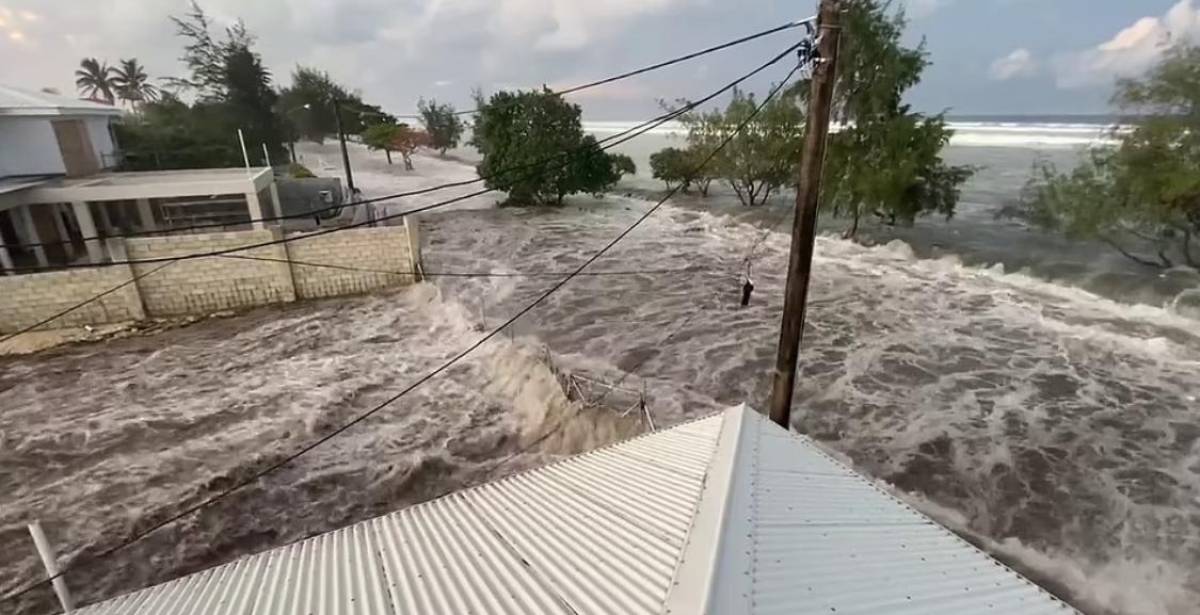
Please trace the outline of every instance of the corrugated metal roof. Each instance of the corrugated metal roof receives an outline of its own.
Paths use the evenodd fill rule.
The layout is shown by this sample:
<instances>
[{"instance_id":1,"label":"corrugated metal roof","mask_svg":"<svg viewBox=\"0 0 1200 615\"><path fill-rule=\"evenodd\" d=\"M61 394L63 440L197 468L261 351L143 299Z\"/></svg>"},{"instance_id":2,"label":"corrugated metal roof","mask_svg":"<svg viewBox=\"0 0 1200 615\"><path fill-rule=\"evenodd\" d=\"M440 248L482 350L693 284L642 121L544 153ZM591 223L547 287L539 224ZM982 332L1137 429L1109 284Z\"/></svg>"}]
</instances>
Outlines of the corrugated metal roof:
<instances>
[{"instance_id":1,"label":"corrugated metal roof","mask_svg":"<svg viewBox=\"0 0 1200 615\"><path fill-rule=\"evenodd\" d=\"M72 115L97 115L120 116L123 112L115 106L54 94L30 91L0 84L0 116L49 116Z\"/></svg>"},{"instance_id":2,"label":"corrugated metal roof","mask_svg":"<svg viewBox=\"0 0 1200 615\"><path fill-rule=\"evenodd\" d=\"M812 613L1073 613L1072 609L821 452L809 439L788 434L742 406L719 415L646 436L505 479L83 609L81 615L405 614Z\"/></svg>"}]
</instances>

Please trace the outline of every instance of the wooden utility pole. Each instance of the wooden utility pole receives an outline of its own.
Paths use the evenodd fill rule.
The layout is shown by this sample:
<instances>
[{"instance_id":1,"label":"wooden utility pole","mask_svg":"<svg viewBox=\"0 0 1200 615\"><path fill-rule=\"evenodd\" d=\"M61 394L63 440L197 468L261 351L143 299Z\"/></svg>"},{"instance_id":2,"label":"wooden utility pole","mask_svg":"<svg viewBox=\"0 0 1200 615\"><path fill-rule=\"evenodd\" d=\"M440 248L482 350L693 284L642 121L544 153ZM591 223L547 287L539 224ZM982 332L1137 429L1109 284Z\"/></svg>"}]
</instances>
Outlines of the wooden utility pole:
<instances>
[{"instance_id":1,"label":"wooden utility pole","mask_svg":"<svg viewBox=\"0 0 1200 615\"><path fill-rule=\"evenodd\" d=\"M779 347L769 408L770 420L790 430L791 408L799 351L804 327L807 297L812 261L826 142L829 129L841 28L841 0L821 0L817 29L817 59L813 68L805 142L799 173L795 215Z\"/></svg>"},{"instance_id":2,"label":"wooden utility pole","mask_svg":"<svg viewBox=\"0 0 1200 615\"><path fill-rule=\"evenodd\" d=\"M332 101L335 118L335 125L338 135L348 190L352 201L354 200L355 188L353 179L352 170L347 148L346 137L342 122L340 101L335 96Z\"/></svg>"}]
</instances>

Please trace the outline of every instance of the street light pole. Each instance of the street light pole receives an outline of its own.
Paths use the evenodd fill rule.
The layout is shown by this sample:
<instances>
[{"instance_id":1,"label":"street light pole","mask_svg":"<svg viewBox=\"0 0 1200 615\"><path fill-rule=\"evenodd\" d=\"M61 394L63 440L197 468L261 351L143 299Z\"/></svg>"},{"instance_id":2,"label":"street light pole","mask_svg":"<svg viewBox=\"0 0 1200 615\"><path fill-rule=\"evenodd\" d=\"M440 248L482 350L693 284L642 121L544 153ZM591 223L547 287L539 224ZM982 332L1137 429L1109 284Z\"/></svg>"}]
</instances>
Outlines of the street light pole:
<instances>
[{"instance_id":1,"label":"street light pole","mask_svg":"<svg viewBox=\"0 0 1200 615\"><path fill-rule=\"evenodd\" d=\"M346 137L343 127L340 102L335 96L332 101L335 118L335 124L338 134L348 190L353 200L355 193L355 187L353 179L352 170L347 148Z\"/></svg>"}]
</instances>

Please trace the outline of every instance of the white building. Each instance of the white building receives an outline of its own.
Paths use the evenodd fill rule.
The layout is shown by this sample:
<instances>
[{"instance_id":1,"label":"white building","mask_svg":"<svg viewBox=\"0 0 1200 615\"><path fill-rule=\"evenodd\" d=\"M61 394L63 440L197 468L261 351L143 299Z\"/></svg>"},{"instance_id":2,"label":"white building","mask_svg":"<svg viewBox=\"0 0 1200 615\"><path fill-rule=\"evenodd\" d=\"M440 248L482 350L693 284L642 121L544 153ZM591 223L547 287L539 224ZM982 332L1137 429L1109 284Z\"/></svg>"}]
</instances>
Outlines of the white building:
<instances>
[{"instance_id":1,"label":"white building","mask_svg":"<svg viewBox=\"0 0 1200 615\"><path fill-rule=\"evenodd\" d=\"M74 261L85 254L89 262L101 262L106 258L102 239L114 235L209 223L243 224L252 219L256 228L263 227L262 218L278 215L278 197L271 168L239 168L127 173L112 172L121 156L112 129L123 111L112 106L45 93L37 93L0 85L0 270L11 272L16 263L45 267Z\"/></svg>"}]
</instances>

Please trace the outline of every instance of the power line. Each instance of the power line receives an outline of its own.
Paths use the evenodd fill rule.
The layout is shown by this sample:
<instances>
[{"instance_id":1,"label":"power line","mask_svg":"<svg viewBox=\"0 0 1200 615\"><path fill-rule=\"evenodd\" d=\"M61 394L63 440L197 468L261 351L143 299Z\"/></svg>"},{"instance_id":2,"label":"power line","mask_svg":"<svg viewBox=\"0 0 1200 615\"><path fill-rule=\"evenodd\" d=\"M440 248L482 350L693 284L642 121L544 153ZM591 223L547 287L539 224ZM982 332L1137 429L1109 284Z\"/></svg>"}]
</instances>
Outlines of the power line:
<instances>
[{"instance_id":1,"label":"power line","mask_svg":"<svg viewBox=\"0 0 1200 615\"><path fill-rule=\"evenodd\" d=\"M496 191L495 187L484 189L428 205L362 222L321 230L301 235L219 250L178 256L123 260L91 264L82 263L61 265L55 269L70 269L145 264L196 259L224 255L314 238L346 230L368 226L393 219L397 219L443 207ZM600 147L598 151L607 151L633 139L712 100L773 65L803 46L805 41L790 46L782 52L750 72L699 100L687 104L682 107L641 123L634 128L615 135L621 137ZM458 187L477 183L486 178L478 178L407 192L368 199L357 203L361 205L431 192L450 187ZM583 146L572 151L552 156L565 158L558 168L562 168L571 163L574 155L591 150L595 146ZM12 268L10 271L41 271L47 269L40 267ZM537 162L538 166L545 163L544 159Z\"/></svg>"},{"instance_id":2,"label":"power line","mask_svg":"<svg viewBox=\"0 0 1200 615\"><path fill-rule=\"evenodd\" d=\"M121 543L98 554L95 559L102 559L122 550L154 532L180 519L220 501L248 485L286 465L372 416L451 367L514 324L553 295L623 240L658 210L682 188L682 183L671 190L622 232L549 289L498 327L494 329L441 365L383 402L281 460L255 473L232 486L153 525ZM767 104L781 91L798 70L798 65L756 106L752 113L688 174L693 176L706 166L736 137L753 121ZM62 576L77 567L73 561L54 575L7 596L3 601L17 598Z\"/></svg>"},{"instance_id":3,"label":"power line","mask_svg":"<svg viewBox=\"0 0 1200 615\"><path fill-rule=\"evenodd\" d=\"M633 70L610 77L552 92L559 96L563 96L657 70L742 44L780 32L804 26L809 28L815 21L816 17L811 17L778 26L695 52L680 56L646 67ZM469 115L477 113L479 109L456 111L454 115ZM414 118L420 119L421 115L409 114L395 117Z\"/></svg>"},{"instance_id":4,"label":"power line","mask_svg":"<svg viewBox=\"0 0 1200 615\"><path fill-rule=\"evenodd\" d=\"M266 222L276 222L297 219L306 219L348 207L356 207L384 200L420 195L445 189L473 184L523 168L542 165L543 160L501 170L490 176L444 184L437 186L344 204L334 205L299 214L293 214L256 218L238 222L197 224L169 229L140 231L103 237L99 236L80 238L83 242L117 238L152 236ZM810 27L815 17L784 24L724 43L655 64L555 92L559 96L565 95L608 84L664 68L749 42L780 32L803 26ZM9 248L43 247L73 244L73 240L62 240L55 242L38 242L22 244L8 244ZM477 113L478 109L456 112L455 115L465 115ZM620 137L622 133L599 140L598 144ZM419 118L419 115L401 115L394 117Z\"/></svg>"}]
</instances>

